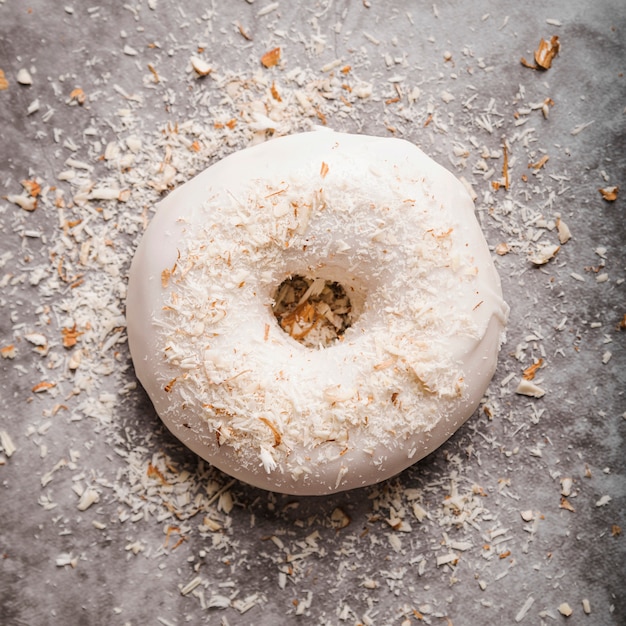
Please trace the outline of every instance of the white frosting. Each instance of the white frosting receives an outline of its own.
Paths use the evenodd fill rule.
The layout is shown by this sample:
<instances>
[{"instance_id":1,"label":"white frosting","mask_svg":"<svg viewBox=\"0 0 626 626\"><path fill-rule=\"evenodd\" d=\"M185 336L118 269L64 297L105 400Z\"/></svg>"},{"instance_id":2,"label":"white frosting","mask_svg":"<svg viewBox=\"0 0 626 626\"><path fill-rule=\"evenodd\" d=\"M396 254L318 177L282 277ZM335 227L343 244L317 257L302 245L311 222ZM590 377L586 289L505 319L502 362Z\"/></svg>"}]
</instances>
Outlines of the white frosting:
<instances>
[{"instance_id":1,"label":"white frosting","mask_svg":"<svg viewBox=\"0 0 626 626\"><path fill-rule=\"evenodd\" d=\"M128 336L136 372L164 423L182 442L218 468L253 485L284 493L321 494L375 483L396 474L438 447L474 412L494 372L508 312L489 250L476 220L471 199L461 182L412 144L402 140L318 131L276 139L228 156L170 194L160 205L138 248L131 268L127 304ZM282 331L272 312L272 298L278 285L292 273L340 282L348 292L358 318L339 341L321 349L307 348Z\"/></svg>"}]
</instances>

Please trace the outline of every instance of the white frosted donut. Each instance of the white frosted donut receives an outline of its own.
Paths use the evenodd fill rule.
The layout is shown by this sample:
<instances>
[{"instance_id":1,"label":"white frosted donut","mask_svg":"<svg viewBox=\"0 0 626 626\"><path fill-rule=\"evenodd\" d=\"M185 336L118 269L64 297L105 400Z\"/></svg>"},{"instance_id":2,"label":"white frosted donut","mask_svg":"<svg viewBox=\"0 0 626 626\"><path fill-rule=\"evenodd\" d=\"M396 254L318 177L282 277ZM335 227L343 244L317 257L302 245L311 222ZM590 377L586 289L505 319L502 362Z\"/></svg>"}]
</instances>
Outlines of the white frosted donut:
<instances>
[{"instance_id":1,"label":"white frosted donut","mask_svg":"<svg viewBox=\"0 0 626 626\"><path fill-rule=\"evenodd\" d=\"M128 336L136 373L165 424L188 447L226 473L257 486L282 493L321 494L368 485L393 476L437 448L473 413L492 378L508 312L488 247L474 215L473 204L463 184L415 146L403 140L343 134L323 130L275 139L224 158L162 200L137 250L131 267L127 301ZM299 332L281 329L273 310L278 286L294 275L316 280L308 291L316 295L327 281L339 283L351 301L342 319L352 323L335 342L312 348L295 339ZM334 314L305 296L299 307L308 311L310 327Z\"/></svg>"}]
</instances>

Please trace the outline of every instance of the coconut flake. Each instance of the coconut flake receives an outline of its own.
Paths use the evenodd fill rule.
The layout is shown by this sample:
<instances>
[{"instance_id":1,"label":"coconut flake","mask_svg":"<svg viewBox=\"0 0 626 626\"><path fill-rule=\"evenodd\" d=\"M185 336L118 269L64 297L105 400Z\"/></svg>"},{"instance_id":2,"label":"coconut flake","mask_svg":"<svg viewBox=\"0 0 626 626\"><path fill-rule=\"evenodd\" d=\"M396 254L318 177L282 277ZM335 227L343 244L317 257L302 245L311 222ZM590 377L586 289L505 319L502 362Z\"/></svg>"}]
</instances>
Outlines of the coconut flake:
<instances>
[{"instance_id":1,"label":"coconut flake","mask_svg":"<svg viewBox=\"0 0 626 626\"><path fill-rule=\"evenodd\" d=\"M18 83L25 86L29 86L33 84L32 76L28 70L22 67L17 74L16 79Z\"/></svg>"},{"instance_id":2,"label":"coconut flake","mask_svg":"<svg viewBox=\"0 0 626 626\"><path fill-rule=\"evenodd\" d=\"M536 398L540 398L545 395L545 391L540 387L531 381L525 379L521 379L517 387L515 392L518 394Z\"/></svg>"},{"instance_id":3,"label":"coconut flake","mask_svg":"<svg viewBox=\"0 0 626 626\"><path fill-rule=\"evenodd\" d=\"M209 63L202 59L196 56L192 56L190 60L191 65L193 69L199 77L203 77L208 75L212 72L212 68Z\"/></svg>"}]
</instances>

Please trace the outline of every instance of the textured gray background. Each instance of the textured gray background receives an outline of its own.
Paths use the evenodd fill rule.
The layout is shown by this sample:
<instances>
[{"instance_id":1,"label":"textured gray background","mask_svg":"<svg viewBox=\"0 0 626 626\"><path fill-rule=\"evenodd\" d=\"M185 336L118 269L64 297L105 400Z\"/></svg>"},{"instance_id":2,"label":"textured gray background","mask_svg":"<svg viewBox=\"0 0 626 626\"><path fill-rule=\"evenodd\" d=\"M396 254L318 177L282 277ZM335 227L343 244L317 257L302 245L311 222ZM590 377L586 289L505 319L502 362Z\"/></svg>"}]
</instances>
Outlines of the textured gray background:
<instances>
[{"instance_id":1,"label":"textured gray background","mask_svg":"<svg viewBox=\"0 0 626 626\"><path fill-rule=\"evenodd\" d=\"M531 2L383 2L379 0L293 3L282 0L276 10L260 16L268 2L171 2L95 3L0 1L0 66L10 83L0 96L0 196L21 193L20 180L36 177L52 185L69 155L89 162L87 128L96 128L105 146L121 128L113 112L129 104L112 85L143 97L134 134L147 137L159 124L192 118L211 124L210 112L194 107L191 94L203 88L186 67L201 41L211 65L252 76L264 51L281 44L286 67L271 70L277 81L298 64L324 77L322 66L338 57L374 87L374 98L357 104L354 116L329 116L333 128L388 136L388 125L469 180L479 192L477 204L489 243L514 242L512 253L496 259L511 312L508 337L490 393L495 412L492 421L481 411L438 451L385 486L322 498L275 497L238 483L229 487L236 506L227 514L206 508L224 523L224 548L214 547L214 533L197 531L198 518L191 519L186 541L175 549L165 542L164 524L154 516L134 522L118 519L125 506L112 485L123 481L127 463L114 449L140 447L145 456L164 450L201 485L205 472L224 486L229 479L207 469L163 430L141 389L115 400L108 427L91 417L75 421L65 412L45 413L64 398L32 393L31 387L47 373L45 362L23 338L25 332L41 330L41 306L55 307L61 295L15 279L48 260L47 242L58 236L58 218L41 207L31 214L0 198L0 254L13 253L0 268L0 324L0 347L16 342L16 359L0 359L0 424L18 448L10 457L0 454L0 623L5 624L196 624L360 623L389 624L417 623L454 624L512 623L529 596L535 599L520 623L626 624L625 533L626 330L617 328L626 311L626 261L624 199L626 195L626 5L620 0ZM462 529L411 520L400 550L393 550L388 523L391 496L418 488L425 509L438 511L452 467L457 467L464 485L481 484L489 514L478 526ZM533 146L514 145L513 187L484 202L489 185L470 166L462 172L451 165L454 143L467 144L468 131L495 152L516 133L514 111L548 97L555 101L547 121L535 110L526 125L536 127ZM574 234L553 261L538 270L528 262L532 225L506 214L506 197L522 202L520 175L535 176L525 165L544 154L550 157L525 205L550 220L559 212ZM206 598L239 590L241 598L260 594L251 610L203 608L197 594L181 595L180 588L200 573ZM518 63L521 56L530 59L540 38L558 34L563 48L548 73L533 72ZM546 366L539 374L546 395L538 400L514 394L516 380L542 349ZM278 583L278 569L286 560L275 537L293 554L315 530L320 550L303 559L283 590ZM421 90L413 119L384 101L397 93L388 80L394 73ZM491 134L480 129L463 102L474 92L478 109L493 97L500 125ZM454 568L435 564L444 534L472 544ZM135 380L123 343L115 381L99 380L96 395ZM504 528L511 554L487 559L482 553L493 528ZM81 513L73 483L99 485L100 501ZM572 512L561 507L561 478L573 479ZM616 203L604 202L597 188L618 184L624 188ZM69 91L79 85L90 98L81 108L67 105ZM339 506L352 520L345 529L334 529L330 515ZM429 101L448 132L425 125ZM540 515L533 538L519 511ZM44 488L41 479L61 459L69 461ZM17 71L32 67L33 85L17 85ZM158 86L149 85L147 63L153 63L163 80ZM305 615L296 616L294 600L303 599L313 594ZM79 557L75 567L56 565L60 553ZM47 511L38 500L48 495L58 506ZM557 611L564 601L575 611L568 619ZM119 250L134 245L133 238L120 236ZM514 358L518 345L525 344L526 361ZM558 191L552 201L541 189L550 184ZM135 556L128 546L139 540L145 549ZM444 89L456 97L447 106L440 98ZM598 247L606 248L604 268L599 269ZM583 615L581 599L588 598L593 612ZM239 35L236 21L246 28L252 42ZM138 52L134 57L122 52L125 42ZM389 68L384 55L404 59ZM316 34L325 37L318 50L311 44ZM40 109L28 115L28 106L38 98ZM72 137L77 150L62 146L65 138ZM424 573L417 571L421 554L427 559ZM55 142L52 128L62 129L61 142ZM599 284L595 275L605 272L609 279ZM53 314L48 333L60 322ZM593 121L577 135L571 130Z\"/></svg>"}]
</instances>

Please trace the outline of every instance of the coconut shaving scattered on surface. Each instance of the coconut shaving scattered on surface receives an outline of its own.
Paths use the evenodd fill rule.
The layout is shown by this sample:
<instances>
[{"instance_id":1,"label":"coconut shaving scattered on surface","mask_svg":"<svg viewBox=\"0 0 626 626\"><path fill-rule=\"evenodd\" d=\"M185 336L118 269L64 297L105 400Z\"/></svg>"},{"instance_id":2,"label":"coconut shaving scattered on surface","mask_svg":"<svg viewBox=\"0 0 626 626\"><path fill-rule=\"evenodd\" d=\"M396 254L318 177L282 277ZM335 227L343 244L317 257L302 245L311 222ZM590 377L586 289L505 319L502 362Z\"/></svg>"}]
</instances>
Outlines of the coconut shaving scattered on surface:
<instances>
[{"instance_id":1,"label":"coconut shaving scattered on surface","mask_svg":"<svg viewBox=\"0 0 626 626\"><path fill-rule=\"evenodd\" d=\"M595 198L595 211L613 211L620 200L615 173L580 171L567 142L594 130L588 118L566 117L567 132L558 146L543 139L545 128L567 112L548 87L538 83L567 63L568 45L551 34L561 23L548 20L537 60L542 72L523 71L523 84L503 98L457 79L461 71L482 80L532 54L537 41L515 39L496 56L507 55L507 63L477 57L471 47L429 39L440 60L415 72L402 47L365 21L349 53L333 58L333 36L319 30L333 3L321 3L319 14L311 13L307 32L294 32L280 19L284 3L249 3L255 20L226 23L212 9L193 17L170 3L150 1L123 7L140 26L154 13L189 34L143 48L124 32L117 52L136 61L134 83L106 72L86 85L70 73L50 78L51 95L36 95L22 111L43 146L51 146L48 169L39 172L26 163L3 178L0 223L7 244L0 248L0 364L11 388L0 399L0 474L14 466L32 474L29 491L11 496L38 504L60 539L44 548L60 586L71 585L69 571L89 571L99 560L103 544L148 591L153 583L170 594L156 619L164 625L220 619L222 624L260 623L261 619L302 616L317 624L463 624L505 616L518 623L551 623L563 616L597 616L597 623L613 623L616 599L589 583L588 590L570 587L566 543L593 542L599 555L608 555L623 538L623 489L609 459L584 446L563 457L556 456L551 419L558 413L623 425L626 413L616 415L595 378L576 396L563 395L558 376L571 360L585 359L609 378L616 377L625 336L624 270L612 261L615 250L600 240L591 250L576 250L578 197ZM222 474L182 448L161 426L134 377L126 341L124 309L126 277L133 252L160 198L220 158L249 145L316 126L409 138L460 177L475 199L477 214L493 250L506 291L532 304L527 315L513 312L499 369L476 417L436 454L384 484L319 500L287 497L252 489ZM319 344L350 324L350 306L336 286L328 285L304 303L329 322L313 336L299 320L302 285L295 283L277 297L276 314L284 329ZM45 78L32 67L2 59L0 95L36 87ZM243 54L238 67L223 67L209 55L203 39L222 29ZM116 596L107 624L131 614L136 596ZM507 576L529 591L512 607L499 589ZM598 313L576 308L582 293L617 303ZM55 112L68 106L85 113L76 129L56 122ZM480 24L497 32L511 30L507 17L484 15ZM570 537L571 517L585 518L589 531ZM554 486L548 499L534 492L534 476ZM332 10L334 34L340 36L347 11ZM394 12L394 19L413 26L417 12ZM15 546L3 546L5 564L12 565ZM27 408L27 419L14 419L14 405ZM97 22L106 9L93 7L88 15ZM433 5L433 25L444 9ZM68 20L79 9L66 6Z\"/></svg>"}]
</instances>

